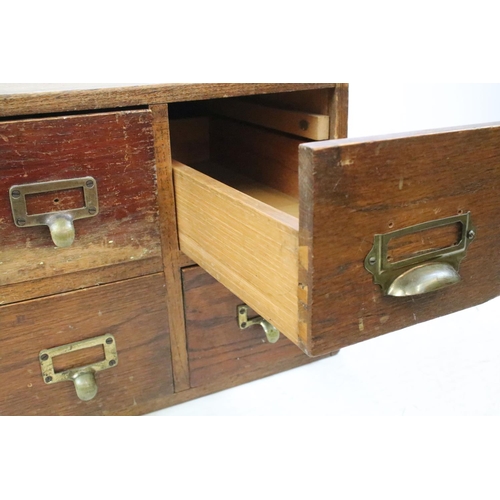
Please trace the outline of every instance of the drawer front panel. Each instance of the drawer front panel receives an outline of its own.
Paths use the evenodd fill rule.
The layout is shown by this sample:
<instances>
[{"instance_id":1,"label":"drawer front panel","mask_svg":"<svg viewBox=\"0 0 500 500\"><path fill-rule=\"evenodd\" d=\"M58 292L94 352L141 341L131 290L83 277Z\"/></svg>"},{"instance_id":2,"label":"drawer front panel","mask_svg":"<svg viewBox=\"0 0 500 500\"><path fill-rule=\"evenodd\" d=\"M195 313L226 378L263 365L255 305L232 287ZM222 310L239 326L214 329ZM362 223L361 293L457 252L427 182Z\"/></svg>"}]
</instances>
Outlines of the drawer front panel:
<instances>
[{"instance_id":1,"label":"drawer front panel","mask_svg":"<svg viewBox=\"0 0 500 500\"><path fill-rule=\"evenodd\" d=\"M155 162L151 112L147 111L128 111L115 113L62 117L0 123L0 213L0 285L15 284L86 270L93 270L130 262L144 262L144 273L161 271ZM30 216L49 213L52 217L70 210L80 215L91 190L87 188L93 182L89 178L95 179L97 187L98 213L94 207L88 207L90 217L74 221L75 240L68 248L57 248L47 225L28 227L24 217L16 215L17 228L10 201L25 208ZM84 179L70 190L68 182L52 186L41 183ZM123 276L118 267L115 273L104 273L106 282ZM39 193L24 195L24 185L34 185L28 188Z\"/></svg>"},{"instance_id":2,"label":"drawer front panel","mask_svg":"<svg viewBox=\"0 0 500 500\"><path fill-rule=\"evenodd\" d=\"M275 373L310 362L309 358L284 336L275 344L268 344L263 328L257 325L241 331L237 322L237 308L243 302L199 267L183 269L183 277L185 300L186 325L191 383L191 387L201 387L214 384L219 385L226 383L228 387L236 384L239 377L247 379L257 378Z\"/></svg>"},{"instance_id":3,"label":"drawer front panel","mask_svg":"<svg viewBox=\"0 0 500 500\"><path fill-rule=\"evenodd\" d=\"M317 355L389 332L482 303L500 294L499 230L500 206L498 195L500 188L500 127L483 127L464 130L441 131L361 141L347 140L326 142L301 146L300 257L299 279L304 293L300 296L300 335L307 352ZM420 259L421 251L427 251L436 258L436 250L447 246L451 252L467 245L465 256L459 266L459 282L436 291L410 296L387 296L365 267L374 247L375 235L385 235L395 232L402 237L385 246L388 259ZM457 234L457 224L440 227L432 221L461 219L469 213L471 224L466 234ZM426 231L405 234L404 229L427 227ZM456 244L460 239L463 244L470 237L468 245ZM389 260L384 265L390 267Z\"/></svg>"},{"instance_id":4,"label":"drawer front panel","mask_svg":"<svg viewBox=\"0 0 500 500\"><path fill-rule=\"evenodd\" d=\"M162 274L128 280L128 281L23 303L0 307L0 415L99 415L142 414L155 409L153 401L173 393L173 387L167 312L165 305L165 288ZM40 353L101 336L115 338L117 365L95 374L98 392L94 399L84 402L78 398L74 383L69 381L48 385L43 381ZM101 362L105 359L102 344L54 357L53 366L57 373Z\"/></svg>"}]
</instances>

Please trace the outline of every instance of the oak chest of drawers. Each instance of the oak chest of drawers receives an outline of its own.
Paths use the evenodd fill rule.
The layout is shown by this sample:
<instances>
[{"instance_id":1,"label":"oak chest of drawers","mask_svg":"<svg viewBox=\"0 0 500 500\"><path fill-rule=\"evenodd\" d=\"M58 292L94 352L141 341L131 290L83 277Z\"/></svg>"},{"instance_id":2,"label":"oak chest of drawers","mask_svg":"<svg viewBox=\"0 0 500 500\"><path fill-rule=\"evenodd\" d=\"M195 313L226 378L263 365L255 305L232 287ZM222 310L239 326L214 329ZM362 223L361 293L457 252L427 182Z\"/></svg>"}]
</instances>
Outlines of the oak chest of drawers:
<instances>
[{"instance_id":1,"label":"oak chest of drawers","mask_svg":"<svg viewBox=\"0 0 500 500\"><path fill-rule=\"evenodd\" d=\"M500 210L496 198L499 185L500 131L495 125L361 140L347 140L348 87L344 84L169 84L79 90L32 88L3 84L0 100L0 415L140 415L306 363L358 342L487 301L498 295L500 265L496 260L500 239L494 225Z\"/></svg>"}]
</instances>

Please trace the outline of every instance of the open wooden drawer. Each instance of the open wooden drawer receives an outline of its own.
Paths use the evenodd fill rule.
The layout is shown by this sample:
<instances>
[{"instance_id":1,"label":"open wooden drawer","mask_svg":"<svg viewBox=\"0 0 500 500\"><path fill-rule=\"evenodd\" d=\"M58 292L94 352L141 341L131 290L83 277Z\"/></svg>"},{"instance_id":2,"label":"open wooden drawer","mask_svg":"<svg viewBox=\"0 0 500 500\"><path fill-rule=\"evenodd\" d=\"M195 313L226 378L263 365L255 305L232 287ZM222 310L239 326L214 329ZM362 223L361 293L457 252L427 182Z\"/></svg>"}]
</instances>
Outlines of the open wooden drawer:
<instances>
[{"instance_id":1,"label":"open wooden drawer","mask_svg":"<svg viewBox=\"0 0 500 500\"><path fill-rule=\"evenodd\" d=\"M171 122L178 226L181 250L310 355L322 355L355 343L487 301L500 293L500 230L500 127L496 125L357 140L336 140L301 144L305 140L267 127L215 116L213 107L206 116Z\"/></svg>"}]
</instances>

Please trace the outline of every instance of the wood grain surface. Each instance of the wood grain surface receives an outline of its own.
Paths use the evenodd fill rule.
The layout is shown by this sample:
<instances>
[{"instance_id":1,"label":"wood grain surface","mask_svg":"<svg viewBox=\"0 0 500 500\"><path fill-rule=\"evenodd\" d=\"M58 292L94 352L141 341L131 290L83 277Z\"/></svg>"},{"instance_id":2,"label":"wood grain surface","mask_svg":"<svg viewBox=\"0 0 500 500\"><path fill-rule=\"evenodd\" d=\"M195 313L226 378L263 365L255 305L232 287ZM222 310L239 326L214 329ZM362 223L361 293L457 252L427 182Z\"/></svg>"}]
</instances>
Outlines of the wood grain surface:
<instances>
[{"instance_id":1,"label":"wood grain surface","mask_svg":"<svg viewBox=\"0 0 500 500\"><path fill-rule=\"evenodd\" d=\"M165 286L162 274L146 277L19 304L3 306L0 310L0 415L139 415L152 410L151 401L173 393L173 386L167 313L165 303ZM79 401L71 381L47 386L42 379L39 358L40 351L111 333L115 336L119 361L117 366L96 375L99 391L97 397L89 402ZM67 360L58 368L68 368Z\"/></svg>"},{"instance_id":2,"label":"wood grain surface","mask_svg":"<svg viewBox=\"0 0 500 500\"><path fill-rule=\"evenodd\" d=\"M244 122L253 124L312 140L325 140L329 138L329 132L330 122L328 114L323 115L294 110L286 110L257 104L238 99L225 99L221 100L207 101L206 107L214 114Z\"/></svg>"},{"instance_id":3,"label":"wood grain surface","mask_svg":"<svg viewBox=\"0 0 500 500\"><path fill-rule=\"evenodd\" d=\"M0 285L7 285L49 278L56 278L70 273L156 258L157 266L152 272L161 271L161 250L159 232L156 176L152 119L150 111L124 112L0 123L0 189L5 195L0 198L0 231L2 242L0 250ZM93 175L97 182L100 212L96 217L75 221L76 240L70 248L56 248L51 239L48 226L17 228L14 223L8 195L10 186L56 180L76 178ZM30 202L31 208L56 212L65 207L66 193L59 193ZM123 277L117 274L106 279L117 281ZM6 302L0 295L0 302Z\"/></svg>"},{"instance_id":4,"label":"wood grain surface","mask_svg":"<svg viewBox=\"0 0 500 500\"><path fill-rule=\"evenodd\" d=\"M285 193L298 198L298 146L308 140L287 135L222 118L212 118L210 126L210 159L221 164L221 165Z\"/></svg>"},{"instance_id":5,"label":"wood grain surface","mask_svg":"<svg viewBox=\"0 0 500 500\"><path fill-rule=\"evenodd\" d=\"M263 328L257 325L241 331L237 323L237 306L241 305L241 300L224 287L199 267L183 269L186 323L191 381L191 387L196 388L228 381L238 375L257 376L262 371L276 366L292 368L310 362L309 358L294 344L283 335L275 345L267 343Z\"/></svg>"},{"instance_id":6,"label":"wood grain surface","mask_svg":"<svg viewBox=\"0 0 500 500\"><path fill-rule=\"evenodd\" d=\"M24 84L4 84L0 89L0 116L14 116L18 115L62 112L159 104L184 101L188 101L249 95L335 87L335 84L269 84L265 83L249 84L230 83L212 84L186 84L165 83L148 85L118 84L109 89L108 84L32 84L36 87L29 88Z\"/></svg>"},{"instance_id":7,"label":"wood grain surface","mask_svg":"<svg viewBox=\"0 0 500 500\"><path fill-rule=\"evenodd\" d=\"M180 253L177 226L171 154L170 129L168 105L156 105L151 107L154 118L154 128L158 178L158 197L161 219L161 236L163 252L163 267L167 286L165 299L168 306L173 370L175 391L179 392L189 389L189 371L186 341L181 274Z\"/></svg>"},{"instance_id":8,"label":"wood grain surface","mask_svg":"<svg viewBox=\"0 0 500 500\"><path fill-rule=\"evenodd\" d=\"M330 139L342 139L348 137L348 125L349 103L349 85L344 83L338 85L329 91L330 100L329 101L329 109L328 113L330 117Z\"/></svg>"},{"instance_id":9,"label":"wood grain surface","mask_svg":"<svg viewBox=\"0 0 500 500\"><path fill-rule=\"evenodd\" d=\"M299 111L323 115L328 114L330 109L329 103L330 99L330 93L333 88L329 85L325 85L326 88L309 90L302 90L291 92L282 92L269 94L250 96L246 96L243 98L247 101L288 110ZM334 88L345 84L336 84Z\"/></svg>"},{"instance_id":10,"label":"wood grain surface","mask_svg":"<svg viewBox=\"0 0 500 500\"><path fill-rule=\"evenodd\" d=\"M482 303L497 296L500 291L500 263L498 256L500 233L497 229L500 212L497 194L500 189L500 127L496 125L365 139L333 141L304 145L300 149L300 245L301 267L299 272L301 288L305 291L300 309L300 336L308 353L318 355ZM385 297L364 267L364 261L372 246L376 235L469 211L477 233L460 268L461 283L430 294L411 297Z\"/></svg>"},{"instance_id":11,"label":"wood grain surface","mask_svg":"<svg viewBox=\"0 0 500 500\"><path fill-rule=\"evenodd\" d=\"M186 166L174 161L174 170L179 238L181 250L201 266L242 300L257 311L292 340L297 341L298 312L297 307L297 285L298 219Z\"/></svg>"}]
</instances>

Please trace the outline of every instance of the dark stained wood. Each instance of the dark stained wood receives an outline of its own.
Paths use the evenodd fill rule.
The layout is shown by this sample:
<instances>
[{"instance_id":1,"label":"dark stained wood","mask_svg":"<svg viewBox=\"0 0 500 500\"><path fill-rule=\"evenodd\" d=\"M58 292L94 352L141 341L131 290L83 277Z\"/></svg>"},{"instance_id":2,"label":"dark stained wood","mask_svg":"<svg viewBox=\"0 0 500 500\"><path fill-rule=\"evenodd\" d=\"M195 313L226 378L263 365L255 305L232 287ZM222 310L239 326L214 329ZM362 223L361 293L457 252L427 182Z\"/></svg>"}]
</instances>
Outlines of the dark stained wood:
<instances>
[{"instance_id":1,"label":"dark stained wood","mask_svg":"<svg viewBox=\"0 0 500 500\"><path fill-rule=\"evenodd\" d=\"M291 196L298 197L298 147L306 140L230 120L219 118L212 118L210 129L210 151L212 160L227 168L240 173Z\"/></svg>"},{"instance_id":2,"label":"dark stained wood","mask_svg":"<svg viewBox=\"0 0 500 500\"><path fill-rule=\"evenodd\" d=\"M223 383L232 379L236 376L258 377L259 373L271 370L291 368L311 361L295 344L282 336L278 343L273 345L267 342L262 326L254 326L241 332L237 323L237 307L243 302L199 267L183 269L183 276L185 300L186 327L191 378L191 384L193 388Z\"/></svg>"},{"instance_id":3,"label":"dark stained wood","mask_svg":"<svg viewBox=\"0 0 500 500\"><path fill-rule=\"evenodd\" d=\"M164 273L167 286L166 295L170 326L172 358L175 388L175 392L182 392L190 388L188 359L186 343L182 287L180 269L181 263L176 220L176 212L173 181L169 119L167 105L157 105L151 107L154 118L154 125L156 156L158 173L158 197L161 219L161 237L163 252Z\"/></svg>"},{"instance_id":4,"label":"dark stained wood","mask_svg":"<svg viewBox=\"0 0 500 500\"><path fill-rule=\"evenodd\" d=\"M85 206L85 201L83 189L79 188L80 189L72 189L47 193L40 193L26 196L27 213L30 215L61 211L78 209Z\"/></svg>"},{"instance_id":5,"label":"dark stained wood","mask_svg":"<svg viewBox=\"0 0 500 500\"><path fill-rule=\"evenodd\" d=\"M179 256L179 267L183 268L186 267L190 267L194 265L196 264L191 260L191 259L181 252Z\"/></svg>"},{"instance_id":6,"label":"dark stained wood","mask_svg":"<svg viewBox=\"0 0 500 500\"><path fill-rule=\"evenodd\" d=\"M433 251L452 247L460 242L462 237L462 224L458 223L442 227L430 229L401 237L393 238L389 241L387 248L387 258L389 262L397 262L420 254L424 254ZM391 220L388 224L388 233L392 231L393 223Z\"/></svg>"},{"instance_id":7,"label":"dark stained wood","mask_svg":"<svg viewBox=\"0 0 500 500\"><path fill-rule=\"evenodd\" d=\"M0 123L0 191L6 194L0 198L0 231L2 243L0 250L0 285L20 283L46 278L54 278L71 273L161 256L159 233L156 176L152 117L149 111L123 112ZM92 176L97 180L100 212L96 217L75 221L76 239L71 248L56 249L47 227L19 228L15 226L7 193L12 185L74 178ZM30 207L35 211L52 206L56 212L67 194L57 192L52 198L38 197ZM113 276L110 281L117 281L121 276ZM160 266L154 272L162 271Z\"/></svg>"},{"instance_id":8,"label":"dark stained wood","mask_svg":"<svg viewBox=\"0 0 500 500\"><path fill-rule=\"evenodd\" d=\"M189 165L195 163L209 160L210 156L209 121L209 117L202 117L198 118L191 118L170 120L170 134L171 152L172 158Z\"/></svg>"},{"instance_id":9,"label":"dark stained wood","mask_svg":"<svg viewBox=\"0 0 500 500\"><path fill-rule=\"evenodd\" d=\"M173 392L168 323L164 297L165 293L163 274L140 278L15 305L5 306L0 309L0 415L138 415L151 410L151 402L159 398L164 398ZM97 397L89 402L79 401L72 382L46 385L42 379L38 357L41 350L100 336L112 333L116 339L119 361L119 365L96 375L99 391Z\"/></svg>"},{"instance_id":10,"label":"dark stained wood","mask_svg":"<svg viewBox=\"0 0 500 500\"><path fill-rule=\"evenodd\" d=\"M264 83L250 84L186 84L164 83L158 84L110 88L104 87L100 88L82 89L75 84L76 90L68 90L67 84L61 84L62 91L53 86L45 87L41 83L34 92L15 84L3 84L0 96L0 116L12 116L37 113L49 113L158 104L238 96L323 88L336 86L333 84L268 84ZM96 83L91 85L96 88Z\"/></svg>"},{"instance_id":11,"label":"dark stained wood","mask_svg":"<svg viewBox=\"0 0 500 500\"><path fill-rule=\"evenodd\" d=\"M428 132L362 140L342 140L301 146L300 273L302 296L300 311L302 339L306 350L314 356L482 303L500 294L500 262L498 258L500 207L497 194L500 189L500 129L498 125ZM374 235L387 233L390 224L394 230L470 211L477 233L460 268L462 283L430 294L406 298L384 297L372 277L364 268L364 259L372 248Z\"/></svg>"},{"instance_id":12,"label":"dark stained wood","mask_svg":"<svg viewBox=\"0 0 500 500\"><path fill-rule=\"evenodd\" d=\"M246 97L244 99L248 101L289 110L293 110L324 115L329 114L329 89L318 89L314 90L307 90L288 93L277 93Z\"/></svg>"},{"instance_id":13,"label":"dark stained wood","mask_svg":"<svg viewBox=\"0 0 500 500\"><path fill-rule=\"evenodd\" d=\"M55 373L61 373L68 370L74 369L78 369L82 367L102 362L106 359L104 348L102 345L92 347L74 352L65 353L65 354L53 357L53 364Z\"/></svg>"},{"instance_id":14,"label":"dark stained wood","mask_svg":"<svg viewBox=\"0 0 500 500\"><path fill-rule=\"evenodd\" d=\"M337 84L335 88L330 90L330 107L329 111L330 119L330 139L340 139L348 137L348 114L349 92L349 87L347 83Z\"/></svg>"},{"instance_id":15,"label":"dark stained wood","mask_svg":"<svg viewBox=\"0 0 500 500\"><path fill-rule=\"evenodd\" d=\"M193 389L189 375L180 268L193 263L178 249L170 154L167 102L189 101L278 92L276 106L323 114L337 108L328 102L334 84L164 84L116 89L49 90L41 88L33 92L20 89L13 95L2 95L7 84L0 84L0 117L151 105L151 110L23 121L25 125L35 121L32 149L19 150L25 161L43 160L37 153L44 125L65 120L63 135L52 134L52 140L42 140L43 147L52 143L68 153L54 168L53 172L81 173L81 165L86 166L96 153L100 156L99 172L109 167L128 194L127 203L132 199L146 220L132 230L149 232L150 242L157 249L137 260L122 259L96 268L92 259L74 259L75 267L65 274L59 270L3 286L0 264L1 304L44 296L159 272L165 264L164 274L107 285L23 303L0 307L0 394L0 414L132 414L143 414L298 366L311 361L284 338L276 347L262 342L264 335L260 328L244 332L235 327L238 343L233 345L232 327L219 333L213 316L208 319L213 337L220 340L220 346L206 347L211 337L198 330L201 358L195 362ZM119 348L120 366L98 375L100 392L96 401L88 403L78 401L71 383L47 387L41 380L38 353L41 349L104 333L115 333L120 344L127 343L125 351ZM32 199L31 210L41 207L59 208L79 201L66 193ZM58 359L59 369L93 359L101 353L79 353L76 359ZM205 307L211 297L203 297L190 306L196 327L201 328L198 306ZM297 151L294 147L292 174L280 173L279 186L288 184L288 178L297 177ZM75 163L66 141L80 142L83 160ZM148 183L152 180L153 189L136 197L133 188L142 180ZM3 168L2 153L6 135L1 130L6 120L0 123L0 168ZM101 259L107 250L105 237L93 254ZM77 221L77 235L90 235L92 230L78 227L87 221ZM111 128L115 133L106 151L104 138ZM0 225L14 222L0 213ZM153 201L154 212L144 207L147 200ZM238 360L234 349L242 349L245 355ZM335 120L345 120L346 131L347 116L339 113ZM207 287L209 296L213 287L223 287L215 282ZM115 117L106 125L102 116ZM133 168L120 169L129 160ZM28 361L12 361L26 358L27 348L30 352ZM135 142L137 149L131 153L129 145ZM104 190L105 196L113 195L111 188ZM139 174L141 164L149 174ZM1 241L0 262L5 254ZM216 297L232 295L225 290ZM220 321L230 320L229 312ZM311 92L307 88L325 88ZM109 254L117 259L117 250ZM158 167L156 184L155 159ZM26 267L33 262L25 259Z\"/></svg>"},{"instance_id":16,"label":"dark stained wood","mask_svg":"<svg viewBox=\"0 0 500 500\"><path fill-rule=\"evenodd\" d=\"M148 259L143 259L96 269L86 270L58 276L2 286L0 290L0 305L12 303L56 294L100 285L113 282L156 273L162 266L162 257L155 257Z\"/></svg>"}]
</instances>

